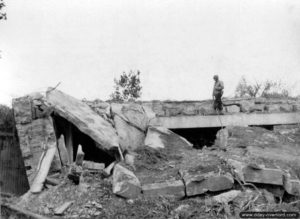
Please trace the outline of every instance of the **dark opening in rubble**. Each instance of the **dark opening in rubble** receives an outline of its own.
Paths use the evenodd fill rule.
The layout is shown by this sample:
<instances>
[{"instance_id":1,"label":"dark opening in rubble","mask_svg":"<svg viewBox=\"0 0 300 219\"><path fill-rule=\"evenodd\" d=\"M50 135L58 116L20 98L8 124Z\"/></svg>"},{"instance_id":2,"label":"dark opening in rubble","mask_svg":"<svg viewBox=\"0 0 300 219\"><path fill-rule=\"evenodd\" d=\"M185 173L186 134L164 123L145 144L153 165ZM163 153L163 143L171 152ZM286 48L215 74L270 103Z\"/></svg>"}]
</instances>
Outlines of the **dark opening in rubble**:
<instances>
[{"instance_id":1,"label":"dark opening in rubble","mask_svg":"<svg viewBox=\"0 0 300 219\"><path fill-rule=\"evenodd\" d=\"M274 125L250 125L250 127L259 127L272 131L274 130Z\"/></svg>"},{"instance_id":2,"label":"dark opening in rubble","mask_svg":"<svg viewBox=\"0 0 300 219\"><path fill-rule=\"evenodd\" d=\"M82 149L85 154L84 159L85 160L93 161L96 162L101 163L105 163L106 167L108 165L116 159L110 155L96 146L96 142L90 137L82 132L75 126L64 118L56 114L52 116L54 121L55 127L56 136L59 137L64 134L65 144L67 148L68 142L69 141L71 141L73 146L73 161L75 160L78 147L79 143L82 147Z\"/></svg>"},{"instance_id":3,"label":"dark opening in rubble","mask_svg":"<svg viewBox=\"0 0 300 219\"><path fill-rule=\"evenodd\" d=\"M197 149L201 149L205 146L209 146L208 147L213 145L216 138L217 131L218 132L221 128L219 127L216 127L212 128L196 128L176 129L171 129L172 131L181 136L185 138L195 146L193 147Z\"/></svg>"}]
</instances>

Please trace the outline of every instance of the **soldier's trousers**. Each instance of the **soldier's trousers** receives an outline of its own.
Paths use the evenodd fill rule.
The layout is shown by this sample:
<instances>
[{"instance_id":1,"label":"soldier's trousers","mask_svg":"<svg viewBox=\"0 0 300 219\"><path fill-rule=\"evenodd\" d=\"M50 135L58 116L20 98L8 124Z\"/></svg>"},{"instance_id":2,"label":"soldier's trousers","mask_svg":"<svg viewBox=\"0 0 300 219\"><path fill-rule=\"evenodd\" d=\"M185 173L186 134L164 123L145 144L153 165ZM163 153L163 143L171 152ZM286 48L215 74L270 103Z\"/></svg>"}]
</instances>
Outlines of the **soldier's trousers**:
<instances>
[{"instance_id":1,"label":"soldier's trousers","mask_svg":"<svg viewBox=\"0 0 300 219\"><path fill-rule=\"evenodd\" d=\"M222 97L222 93L217 93L219 94L215 94L214 98L215 96L214 105L213 103L214 110L222 111L223 109L223 104L221 99Z\"/></svg>"}]
</instances>

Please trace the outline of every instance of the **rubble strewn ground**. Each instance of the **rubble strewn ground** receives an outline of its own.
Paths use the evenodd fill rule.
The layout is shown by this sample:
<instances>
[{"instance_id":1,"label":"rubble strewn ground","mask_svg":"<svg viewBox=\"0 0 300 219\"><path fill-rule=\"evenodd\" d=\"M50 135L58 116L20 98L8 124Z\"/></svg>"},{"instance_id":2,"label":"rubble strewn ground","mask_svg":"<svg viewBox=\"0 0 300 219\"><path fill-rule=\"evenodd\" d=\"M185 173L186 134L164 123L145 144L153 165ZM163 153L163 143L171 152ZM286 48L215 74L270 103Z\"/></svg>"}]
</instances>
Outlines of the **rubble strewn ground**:
<instances>
[{"instance_id":1,"label":"rubble strewn ground","mask_svg":"<svg viewBox=\"0 0 300 219\"><path fill-rule=\"evenodd\" d=\"M152 113L141 105L131 104L109 104L99 103L94 111L82 102L57 91L51 91L50 100L44 100L46 109L51 108L66 120L57 121L62 127L69 126L60 133L54 126L58 148L65 147L66 155L60 168L51 168L42 174L40 184L44 186L41 192L34 194L30 191L18 199L7 200L12 204L22 209L53 218L235 218L243 211L300 211L300 127L296 125L274 126L274 131L259 127L227 127L218 131L214 145L196 149L186 139L163 127L153 127L149 123ZM21 132L26 125L30 131L37 121L46 121L46 117L36 118L24 112L17 102L17 121L22 140L21 142L23 155L37 139L47 137L49 133L48 129L44 129L40 137L27 140L27 134ZM42 140L34 143L35 147L38 143L44 143L43 154L49 147L49 141ZM39 166L31 162L32 172L39 170ZM58 140L62 133L65 137L66 146ZM36 154L32 153L36 161L44 162ZM57 155L52 164L59 161ZM105 127L108 127L108 136L106 132ZM82 136L77 139L75 135ZM110 163L105 156L109 157ZM103 163L98 162L102 159Z\"/></svg>"},{"instance_id":2,"label":"rubble strewn ground","mask_svg":"<svg viewBox=\"0 0 300 219\"><path fill-rule=\"evenodd\" d=\"M282 203L276 203L270 200L262 193L261 195L251 188L244 191L240 188L241 193L227 202L220 203L215 201L213 197L218 194L211 193L180 200L169 197L164 197L146 198L142 197L132 200L127 200L117 196L112 193L111 182L107 179L103 179L101 174L86 174L85 179L86 187L80 187L67 180L59 186L49 188L42 194L32 196L22 207L33 212L53 218L146 218L225 218L231 215L237 215L242 210L277 211L292 211L300 212L300 202L294 202L294 204ZM60 216L56 216L54 212L56 208L69 201L73 202L71 206Z\"/></svg>"},{"instance_id":3,"label":"rubble strewn ground","mask_svg":"<svg viewBox=\"0 0 300 219\"><path fill-rule=\"evenodd\" d=\"M271 152L266 145L271 145L275 150L277 145L286 144L286 150L294 143L294 151L291 156L298 152L300 131L298 127L275 127L275 131L269 131L265 129L254 127L245 128L237 127L228 127L229 131L226 148L219 148L219 138L213 147L200 150L193 149L189 146L184 147L174 144L174 148L156 149L144 146L135 151L135 158L134 167L124 163L123 166L133 171L142 183L168 182L172 179L181 180L180 171L187 170L189 174L196 174L196 182L203 182L209 178L205 173L216 173L215 177L230 174L234 177L235 183L226 188L215 191L205 190L199 191L200 186L208 184L196 184L198 195L189 195L186 189L186 196L178 198L176 194L177 190L169 190L176 195L161 195L151 196L143 194L133 199L126 199L112 193L113 176L108 176L102 171L94 172L84 171L80 184L76 185L65 177L58 186L50 186L41 193L36 195L30 193L24 196L23 201L18 202L22 208L53 218L220 218L237 217L241 211L287 211L300 212L300 200L298 195L288 194L283 185L278 185L274 183L254 183L240 182L235 174L235 168L231 169L224 156L229 156L234 159L236 153L241 153L240 147L245 150L249 147L258 147L267 152ZM244 156L245 160L255 169L259 170L263 165L267 166L276 163L274 159L268 162L257 157L256 163L249 163L248 157ZM72 202L69 208L61 215L55 215L55 209L68 202ZM212 181L208 186L224 186L224 179L220 178ZM254 132L256 137L256 143L248 141ZM296 166L288 166L289 162L294 162L289 158L286 168ZM253 150L250 148L248 152L242 151L245 155ZM222 167L218 173L216 167ZM295 168L295 173L299 174L299 170ZM170 185L163 189L170 188ZM250 153L249 157L254 156Z\"/></svg>"}]
</instances>

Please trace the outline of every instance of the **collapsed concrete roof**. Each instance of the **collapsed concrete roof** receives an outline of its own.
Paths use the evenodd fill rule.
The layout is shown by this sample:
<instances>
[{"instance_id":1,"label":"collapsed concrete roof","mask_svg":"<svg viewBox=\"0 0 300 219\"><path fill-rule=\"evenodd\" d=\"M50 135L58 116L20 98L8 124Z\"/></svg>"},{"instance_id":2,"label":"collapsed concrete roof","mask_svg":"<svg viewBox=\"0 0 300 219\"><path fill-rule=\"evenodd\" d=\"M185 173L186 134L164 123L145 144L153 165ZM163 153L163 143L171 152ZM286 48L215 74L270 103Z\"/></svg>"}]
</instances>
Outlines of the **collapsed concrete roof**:
<instances>
[{"instance_id":1,"label":"collapsed concrete roof","mask_svg":"<svg viewBox=\"0 0 300 219\"><path fill-rule=\"evenodd\" d=\"M110 123L101 117L95 112L87 105L81 101L60 91L49 88L46 96L46 100L54 109L61 117L63 117L76 126L81 131L92 138L96 142L99 144L98 146L107 151L115 148L116 150L119 145L118 137L116 131Z\"/></svg>"}]
</instances>

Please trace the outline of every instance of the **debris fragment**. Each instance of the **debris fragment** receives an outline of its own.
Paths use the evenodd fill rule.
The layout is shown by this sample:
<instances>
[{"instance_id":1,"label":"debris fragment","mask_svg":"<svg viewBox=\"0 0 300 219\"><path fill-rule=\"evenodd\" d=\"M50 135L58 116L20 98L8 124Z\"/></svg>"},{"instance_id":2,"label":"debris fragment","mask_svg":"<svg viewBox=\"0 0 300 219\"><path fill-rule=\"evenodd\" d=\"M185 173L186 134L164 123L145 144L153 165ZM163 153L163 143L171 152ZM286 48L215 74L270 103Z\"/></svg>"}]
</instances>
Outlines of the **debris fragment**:
<instances>
[{"instance_id":1,"label":"debris fragment","mask_svg":"<svg viewBox=\"0 0 300 219\"><path fill-rule=\"evenodd\" d=\"M83 171L81 166L80 166L73 164L70 168L68 175L68 178L71 180L77 185L79 184L81 175Z\"/></svg>"},{"instance_id":2,"label":"debris fragment","mask_svg":"<svg viewBox=\"0 0 300 219\"><path fill-rule=\"evenodd\" d=\"M63 215L66 210L75 202L73 201L68 201L70 202L66 202L62 205L58 207L54 210L54 214L57 215Z\"/></svg>"},{"instance_id":3,"label":"debris fragment","mask_svg":"<svg viewBox=\"0 0 300 219\"><path fill-rule=\"evenodd\" d=\"M82 163L83 168L88 170L91 171L96 171L103 170L105 168L105 164L103 163L98 163L90 161L83 161L83 165Z\"/></svg>"},{"instance_id":4,"label":"debris fragment","mask_svg":"<svg viewBox=\"0 0 300 219\"><path fill-rule=\"evenodd\" d=\"M83 161L85 153L84 155L84 152L82 150L82 146L80 145L78 145L77 153L76 157L75 164L79 166L82 166Z\"/></svg>"},{"instance_id":5,"label":"debris fragment","mask_svg":"<svg viewBox=\"0 0 300 219\"><path fill-rule=\"evenodd\" d=\"M112 173L112 171L114 167L116 164L116 162L112 162L111 164L104 169L104 173L108 176L110 176Z\"/></svg>"},{"instance_id":6,"label":"debris fragment","mask_svg":"<svg viewBox=\"0 0 300 219\"><path fill-rule=\"evenodd\" d=\"M57 180L53 178L49 177L47 177L45 183L50 185L55 186L59 184L60 182Z\"/></svg>"},{"instance_id":7,"label":"debris fragment","mask_svg":"<svg viewBox=\"0 0 300 219\"><path fill-rule=\"evenodd\" d=\"M227 192L226 192L219 195L213 197L213 200L219 203L227 203L231 201L235 198L240 194L241 194L241 191L237 190L232 190Z\"/></svg>"},{"instance_id":8,"label":"debris fragment","mask_svg":"<svg viewBox=\"0 0 300 219\"><path fill-rule=\"evenodd\" d=\"M143 194L146 197L151 197L166 196L178 198L183 198L185 195L185 187L182 181L183 180L175 180L173 181L169 181L158 183L146 184L142 186Z\"/></svg>"},{"instance_id":9,"label":"debris fragment","mask_svg":"<svg viewBox=\"0 0 300 219\"><path fill-rule=\"evenodd\" d=\"M38 169L36 177L35 177L30 189L31 192L34 193L38 193L42 191L44 184L45 181L47 176L53 159L56 151L56 146L55 142L50 142L52 141L48 140L47 150L44 157L41 160L39 169Z\"/></svg>"},{"instance_id":10,"label":"debris fragment","mask_svg":"<svg viewBox=\"0 0 300 219\"><path fill-rule=\"evenodd\" d=\"M140 182L133 172L132 172L126 168L119 164L116 164L113 171L113 193L114 193L125 198L133 199L138 197L141 193L141 186Z\"/></svg>"}]
</instances>

